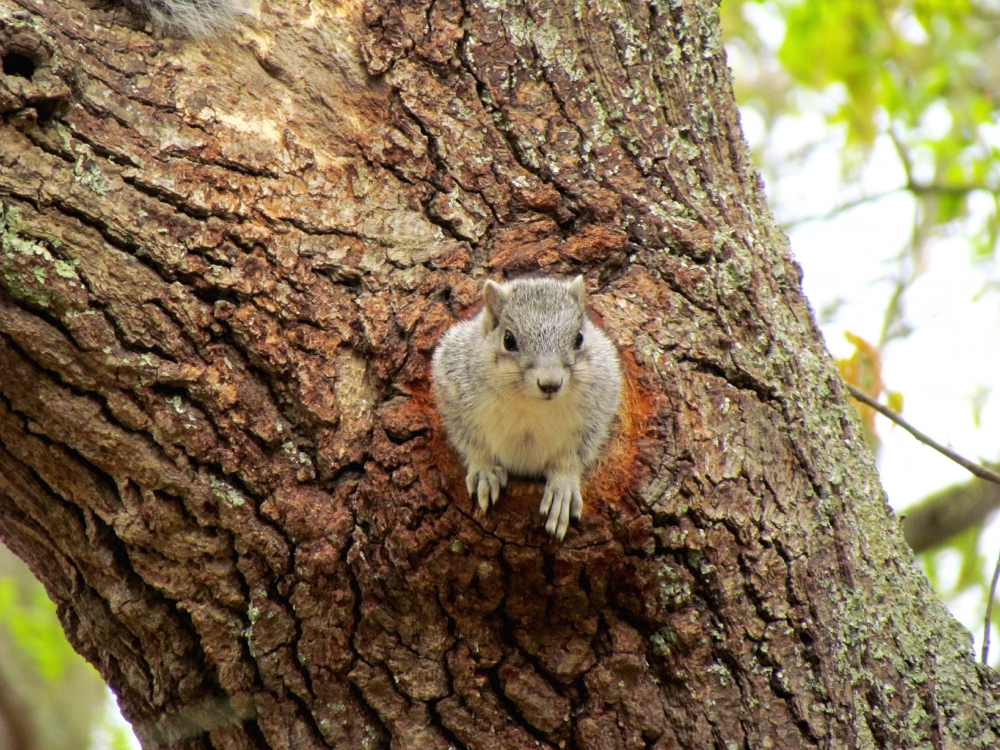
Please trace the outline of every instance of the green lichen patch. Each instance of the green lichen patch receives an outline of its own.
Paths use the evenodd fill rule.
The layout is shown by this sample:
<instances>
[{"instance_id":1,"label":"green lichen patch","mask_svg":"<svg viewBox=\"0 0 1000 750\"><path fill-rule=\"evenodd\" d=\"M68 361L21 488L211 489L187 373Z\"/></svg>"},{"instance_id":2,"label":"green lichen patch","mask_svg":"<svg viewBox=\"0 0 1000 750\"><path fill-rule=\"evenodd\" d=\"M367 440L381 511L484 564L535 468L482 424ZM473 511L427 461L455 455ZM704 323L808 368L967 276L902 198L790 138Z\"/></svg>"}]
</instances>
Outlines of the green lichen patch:
<instances>
[{"instance_id":1,"label":"green lichen patch","mask_svg":"<svg viewBox=\"0 0 1000 750\"><path fill-rule=\"evenodd\" d=\"M23 232L17 207L5 207L0 203L0 285L14 300L32 308L44 310L60 316L70 311L87 310L88 302L87 292L73 264L55 257L46 245Z\"/></svg>"}]
</instances>

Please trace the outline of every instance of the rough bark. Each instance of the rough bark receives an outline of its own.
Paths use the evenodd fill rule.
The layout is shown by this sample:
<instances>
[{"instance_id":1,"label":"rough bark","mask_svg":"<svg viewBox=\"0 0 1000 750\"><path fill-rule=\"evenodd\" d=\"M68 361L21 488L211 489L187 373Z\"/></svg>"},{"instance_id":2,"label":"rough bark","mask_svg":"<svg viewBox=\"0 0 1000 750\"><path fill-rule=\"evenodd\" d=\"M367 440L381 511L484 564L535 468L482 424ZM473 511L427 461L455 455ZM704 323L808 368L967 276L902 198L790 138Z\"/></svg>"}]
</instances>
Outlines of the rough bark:
<instances>
[{"instance_id":1,"label":"rough bark","mask_svg":"<svg viewBox=\"0 0 1000 750\"><path fill-rule=\"evenodd\" d=\"M111 684L147 748L420 748L991 747L1000 731L997 676L973 663L968 635L949 617L916 568L887 509L870 454L800 291L799 272L769 215L741 135L713 2L391 2L265 5L260 20L228 41L182 42L144 33L123 10L67 0L0 0L0 50L23 75L0 77L0 232L0 534L48 586L71 640ZM438 335L475 306L482 277L532 271L587 274L594 309L626 360L628 393L612 445L585 485L586 516L561 545L549 541L536 514L540 484L517 481L491 516L475 516L429 400L428 359Z\"/></svg>"}]
</instances>

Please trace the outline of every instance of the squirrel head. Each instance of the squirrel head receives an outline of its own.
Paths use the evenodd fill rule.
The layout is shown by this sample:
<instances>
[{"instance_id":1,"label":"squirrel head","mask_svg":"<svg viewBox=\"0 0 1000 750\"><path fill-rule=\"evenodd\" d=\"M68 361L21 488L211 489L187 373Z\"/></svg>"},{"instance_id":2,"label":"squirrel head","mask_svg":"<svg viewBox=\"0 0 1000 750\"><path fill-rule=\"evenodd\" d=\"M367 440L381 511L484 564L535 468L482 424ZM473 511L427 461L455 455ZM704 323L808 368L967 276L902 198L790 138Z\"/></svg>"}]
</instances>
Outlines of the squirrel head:
<instances>
[{"instance_id":1,"label":"squirrel head","mask_svg":"<svg viewBox=\"0 0 1000 750\"><path fill-rule=\"evenodd\" d=\"M483 331L501 383L512 388L520 387L523 393L545 400L561 398L573 390L576 381L583 377L588 363L588 330L591 326L585 315L585 289L582 275L570 281L547 278L521 278L503 284L487 281L483 291L484 300Z\"/></svg>"}]
</instances>

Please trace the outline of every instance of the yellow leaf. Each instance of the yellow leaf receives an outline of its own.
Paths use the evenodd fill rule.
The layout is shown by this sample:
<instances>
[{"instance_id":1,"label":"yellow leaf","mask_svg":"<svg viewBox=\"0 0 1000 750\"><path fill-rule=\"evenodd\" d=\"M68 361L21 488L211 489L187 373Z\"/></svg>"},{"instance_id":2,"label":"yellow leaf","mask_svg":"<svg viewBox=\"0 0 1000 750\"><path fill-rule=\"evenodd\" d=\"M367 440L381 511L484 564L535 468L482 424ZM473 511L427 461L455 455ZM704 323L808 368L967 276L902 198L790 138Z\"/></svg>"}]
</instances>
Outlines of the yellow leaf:
<instances>
[{"instance_id":1,"label":"yellow leaf","mask_svg":"<svg viewBox=\"0 0 1000 750\"><path fill-rule=\"evenodd\" d=\"M845 337L854 347L854 351L849 357L840 359L836 363L841 375L845 381L863 391L874 399L878 398L885 391L889 407L895 411L902 411L903 397L899 392L886 390L881 374L881 357L879 349L859 336L850 332L845 332ZM871 407L854 401L869 444L876 451L880 442L875 429L875 419L876 413Z\"/></svg>"},{"instance_id":2,"label":"yellow leaf","mask_svg":"<svg viewBox=\"0 0 1000 750\"><path fill-rule=\"evenodd\" d=\"M903 409L903 394L897 391L886 391L887 406L896 413L901 413Z\"/></svg>"}]
</instances>

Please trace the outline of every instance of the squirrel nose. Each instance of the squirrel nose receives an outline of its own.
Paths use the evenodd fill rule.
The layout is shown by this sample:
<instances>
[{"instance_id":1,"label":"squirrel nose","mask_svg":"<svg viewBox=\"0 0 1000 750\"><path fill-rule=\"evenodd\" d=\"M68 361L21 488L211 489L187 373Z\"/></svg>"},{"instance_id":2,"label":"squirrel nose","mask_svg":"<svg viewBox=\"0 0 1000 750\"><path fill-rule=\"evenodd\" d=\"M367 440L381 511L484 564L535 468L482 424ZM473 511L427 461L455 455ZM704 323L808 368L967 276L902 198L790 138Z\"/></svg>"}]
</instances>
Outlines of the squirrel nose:
<instances>
[{"instance_id":1,"label":"squirrel nose","mask_svg":"<svg viewBox=\"0 0 1000 750\"><path fill-rule=\"evenodd\" d=\"M549 395L557 393L563 385L563 380L545 379L546 380L539 379L537 382L539 388L544 394Z\"/></svg>"}]
</instances>

